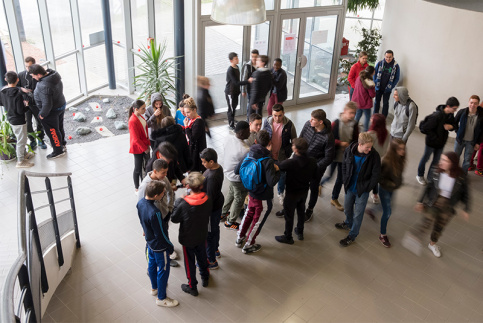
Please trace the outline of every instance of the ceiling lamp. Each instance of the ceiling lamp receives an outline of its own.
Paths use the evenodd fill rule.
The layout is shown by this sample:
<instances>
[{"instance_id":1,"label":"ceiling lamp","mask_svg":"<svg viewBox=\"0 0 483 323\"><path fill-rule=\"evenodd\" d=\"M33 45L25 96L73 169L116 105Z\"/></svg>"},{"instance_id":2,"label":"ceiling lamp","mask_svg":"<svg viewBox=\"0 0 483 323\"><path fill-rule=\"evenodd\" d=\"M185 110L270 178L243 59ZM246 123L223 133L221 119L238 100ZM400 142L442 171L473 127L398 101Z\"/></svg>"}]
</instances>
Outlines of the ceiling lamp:
<instances>
[{"instance_id":1,"label":"ceiling lamp","mask_svg":"<svg viewBox=\"0 0 483 323\"><path fill-rule=\"evenodd\" d=\"M254 25L262 23L266 21L266 13L264 0L214 0L213 2L211 18L214 21L222 24L237 25Z\"/></svg>"}]
</instances>

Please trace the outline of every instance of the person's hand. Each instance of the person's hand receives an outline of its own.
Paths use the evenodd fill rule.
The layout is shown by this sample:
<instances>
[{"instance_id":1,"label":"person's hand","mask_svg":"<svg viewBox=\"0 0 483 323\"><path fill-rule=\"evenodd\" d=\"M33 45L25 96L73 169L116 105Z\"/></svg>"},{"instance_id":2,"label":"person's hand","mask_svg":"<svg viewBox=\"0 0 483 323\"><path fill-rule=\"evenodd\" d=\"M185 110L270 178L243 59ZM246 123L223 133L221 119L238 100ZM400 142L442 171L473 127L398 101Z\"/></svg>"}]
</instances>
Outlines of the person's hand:
<instances>
[{"instance_id":1,"label":"person's hand","mask_svg":"<svg viewBox=\"0 0 483 323\"><path fill-rule=\"evenodd\" d=\"M145 236L145 232L144 231L142 235Z\"/></svg>"},{"instance_id":2,"label":"person's hand","mask_svg":"<svg viewBox=\"0 0 483 323\"><path fill-rule=\"evenodd\" d=\"M185 188L186 184L187 186L186 179L185 177L182 181L181 179L181 182Z\"/></svg>"},{"instance_id":3,"label":"person's hand","mask_svg":"<svg viewBox=\"0 0 483 323\"><path fill-rule=\"evenodd\" d=\"M253 76L252 78L251 76L248 80L249 83L252 83L254 80Z\"/></svg>"},{"instance_id":4,"label":"person's hand","mask_svg":"<svg viewBox=\"0 0 483 323\"><path fill-rule=\"evenodd\" d=\"M277 170L275 171L279 171L279 169L278 165L274 164L274 168Z\"/></svg>"},{"instance_id":5,"label":"person's hand","mask_svg":"<svg viewBox=\"0 0 483 323\"><path fill-rule=\"evenodd\" d=\"M27 93L29 93L33 91L30 89L24 88L22 87L20 88L22 92Z\"/></svg>"},{"instance_id":6,"label":"person's hand","mask_svg":"<svg viewBox=\"0 0 483 323\"><path fill-rule=\"evenodd\" d=\"M188 126L189 122L189 118L186 117L183 121L185 127Z\"/></svg>"},{"instance_id":7,"label":"person's hand","mask_svg":"<svg viewBox=\"0 0 483 323\"><path fill-rule=\"evenodd\" d=\"M150 149L148 146L147 150L144 151L144 153L149 154L150 153Z\"/></svg>"},{"instance_id":8,"label":"person's hand","mask_svg":"<svg viewBox=\"0 0 483 323\"><path fill-rule=\"evenodd\" d=\"M29 106L29 102L26 100L23 101L25 106Z\"/></svg>"},{"instance_id":9,"label":"person's hand","mask_svg":"<svg viewBox=\"0 0 483 323\"><path fill-rule=\"evenodd\" d=\"M258 105L254 104L252 106L251 104L251 108L254 112L256 110L257 106Z\"/></svg>"},{"instance_id":10,"label":"person's hand","mask_svg":"<svg viewBox=\"0 0 483 323\"><path fill-rule=\"evenodd\" d=\"M39 114L39 118L41 119L44 119L43 116Z\"/></svg>"},{"instance_id":11,"label":"person's hand","mask_svg":"<svg viewBox=\"0 0 483 323\"><path fill-rule=\"evenodd\" d=\"M476 151L478 151L480 147L480 145L479 144L475 144L474 149Z\"/></svg>"},{"instance_id":12,"label":"person's hand","mask_svg":"<svg viewBox=\"0 0 483 323\"><path fill-rule=\"evenodd\" d=\"M423 203L418 202L414 208L414 209L416 212L420 212L423 211L424 207Z\"/></svg>"},{"instance_id":13,"label":"person's hand","mask_svg":"<svg viewBox=\"0 0 483 323\"><path fill-rule=\"evenodd\" d=\"M173 191L177 191L178 188L176 184L171 184L171 186Z\"/></svg>"},{"instance_id":14,"label":"person's hand","mask_svg":"<svg viewBox=\"0 0 483 323\"><path fill-rule=\"evenodd\" d=\"M340 142L340 146L343 148L345 148L349 146L349 142Z\"/></svg>"},{"instance_id":15,"label":"person's hand","mask_svg":"<svg viewBox=\"0 0 483 323\"><path fill-rule=\"evenodd\" d=\"M244 97L247 96L247 93L242 93L243 98Z\"/></svg>"},{"instance_id":16,"label":"person's hand","mask_svg":"<svg viewBox=\"0 0 483 323\"><path fill-rule=\"evenodd\" d=\"M465 211L462 210L461 213L460 213L463 219L468 222L469 220L469 214Z\"/></svg>"},{"instance_id":17,"label":"person's hand","mask_svg":"<svg viewBox=\"0 0 483 323\"><path fill-rule=\"evenodd\" d=\"M159 108L154 111L154 115L157 116L161 115L161 109Z\"/></svg>"},{"instance_id":18,"label":"person's hand","mask_svg":"<svg viewBox=\"0 0 483 323\"><path fill-rule=\"evenodd\" d=\"M444 129L448 131L453 130L453 126L449 124L444 124Z\"/></svg>"}]
</instances>

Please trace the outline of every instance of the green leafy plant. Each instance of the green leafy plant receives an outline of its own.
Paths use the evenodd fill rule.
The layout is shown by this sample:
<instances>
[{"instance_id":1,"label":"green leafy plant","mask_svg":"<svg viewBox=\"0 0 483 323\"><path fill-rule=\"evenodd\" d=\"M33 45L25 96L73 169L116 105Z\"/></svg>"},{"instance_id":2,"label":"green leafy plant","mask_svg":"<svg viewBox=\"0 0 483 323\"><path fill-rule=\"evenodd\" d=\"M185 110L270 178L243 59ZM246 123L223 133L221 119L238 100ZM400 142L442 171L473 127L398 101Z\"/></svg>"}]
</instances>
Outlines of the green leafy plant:
<instances>
[{"instance_id":1,"label":"green leafy plant","mask_svg":"<svg viewBox=\"0 0 483 323\"><path fill-rule=\"evenodd\" d=\"M363 27L361 31L362 33L362 40L357 44L356 49L356 56L362 51L367 52L368 56L368 63L373 66L377 60L377 52L379 48L382 39L382 35L380 33L378 29L374 29L370 30Z\"/></svg>"},{"instance_id":2,"label":"green leafy plant","mask_svg":"<svg viewBox=\"0 0 483 323\"><path fill-rule=\"evenodd\" d=\"M348 0L347 9L352 12L356 13L361 10L366 9L372 10L376 9L379 5L379 0Z\"/></svg>"},{"instance_id":3,"label":"green leafy plant","mask_svg":"<svg viewBox=\"0 0 483 323\"><path fill-rule=\"evenodd\" d=\"M171 57L165 58L167 46L167 42L165 39L162 44L157 44L155 39L151 38L149 46L141 46L140 51L134 54L141 59L141 63L136 66L141 72L140 74L135 76L134 81L135 86L141 93L138 99L148 100L153 93L160 93L161 96L165 105L169 107L176 107L177 103L171 98L174 98L176 94L175 81L175 73L177 66L175 59L178 57Z\"/></svg>"},{"instance_id":4,"label":"green leafy plant","mask_svg":"<svg viewBox=\"0 0 483 323\"><path fill-rule=\"evenodd\" d=\"M0 154L2 158L7 160L11 159L15 157L15 145L16 141L11 125L8 121L4 112L0 122Z\"/></svg>"},{"instance_id":5,"label":"green leafy plant","mask_svg":"<svg viewBox=\"0 0 483 323\"><path fill-rule=\"evenodd\" d=\"M348 75L351 67L354 63L355 57L354 59L346 58L340 58L339 61L339 71L341 75L338 79L337 83L340 85L350 85L349 81L348 80Z\"/></svg>"}]
</instances>

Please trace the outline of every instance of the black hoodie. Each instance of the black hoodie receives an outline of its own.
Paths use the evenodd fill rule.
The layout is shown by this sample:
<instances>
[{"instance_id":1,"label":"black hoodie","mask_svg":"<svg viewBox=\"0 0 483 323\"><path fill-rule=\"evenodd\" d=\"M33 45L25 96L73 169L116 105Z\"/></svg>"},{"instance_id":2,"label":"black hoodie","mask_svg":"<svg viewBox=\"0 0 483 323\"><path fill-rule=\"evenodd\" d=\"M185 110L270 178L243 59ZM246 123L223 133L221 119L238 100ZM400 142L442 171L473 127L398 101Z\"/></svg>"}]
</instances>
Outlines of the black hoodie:
<instances>
[{"instance_id":1,"label":"black hoodie","mask_svg":"<svg viewBox=\"0 0 483 323\"><path fill-rule=\"evenodd\" d=\"M26 108L23 102L23 98L22 91L17 87L4 87L0 92L0 105L5 107L8 122L12 125L21 125L26 124L26 120L25 116Z\"/></svg>"},{"instance_id":2,"label":"black hoodie","mask_svg":"<svg viewBox=\"0 0 483 323\"><path fill-rule=\"evenodd\" d=\"M445 123L454 126L452 131L456 129L457 125L453 113L446 114L444 111L445 105L439 105L436 110L426 121L424 127L427 133L426 138L426 145L436 149L440 149L444 147L446 143L448 136L449 131L444 128Z\"/></svg>"},{"instance_id":3,"label":"black hoodie","mask_svg":"<svg viewBox=\"0 0 483 323\"><path fill-rule=\"evenodd\" d=\"M331 164L335 157L335 143L334 136L331 130L331 125L330 120L326 119L324 123L325 128L321 132L317 132L315 128L311 126L310 121L306 122L301 132L299 137L306 139L309 146L307 152L310 157L314 157L316 159L319 172L324 173L327 167Z\"/></svg>"},{"instance_id":4,"label":"black hoodie","mask_svg":"<svg viewBox=\"0 0 483 323\"><path fill-rule=\"evenodd\" d=\"M250 105L256 104L260 102L264 102L267 94L271 90L272 86L272 74L268 68L259 68L252 74L253 82L251 85L250 96Z\"/></svg>"},{"instance_id":5,"label":"black hoodie","mask_svg":"<svg viewBox=\"0 0 483 323\"><path fill-rule=\"evenodd\" d=\"M38 82L34 92L34 97L36 104L40 111L39 113L42 117L46 117L52 112L61 108L67 103L63 94L63 84L61 80L61 76L56 71L51 69L47 69L47 75L42 77Z\"/></svg>"},{"instance_id":6,"label":"black hoodie","mask_svg":"<svg viewBox=\"0 0 483 323\"><path fill-rule=\"evenodd\" d=\"M178 153L178 160L179 167L183 173L187 172L191 166L191 161L189 147L186 138L180 125L175 124L152 132L151 137L155 142L155 147L157 147L163 142L168 142L172 144L176 149Z\"/></svg>"}]
</instances>

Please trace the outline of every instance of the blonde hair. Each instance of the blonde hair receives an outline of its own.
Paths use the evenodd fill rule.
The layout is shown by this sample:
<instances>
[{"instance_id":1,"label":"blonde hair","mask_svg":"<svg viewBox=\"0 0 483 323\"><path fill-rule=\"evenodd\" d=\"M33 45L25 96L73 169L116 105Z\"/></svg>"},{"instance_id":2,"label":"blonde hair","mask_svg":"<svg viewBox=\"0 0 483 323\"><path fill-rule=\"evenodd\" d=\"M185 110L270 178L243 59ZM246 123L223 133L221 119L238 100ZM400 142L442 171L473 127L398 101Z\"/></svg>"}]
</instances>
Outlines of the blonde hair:
<instances>
[{"instance_id":1,"label":"blonde hair","mask_svg":"<svg viewBox=\"0 0 483 323\"><path fill-rule=\"evenodd\" d=\"M204 182L205 178L201 173L197 172L191 172L188 176L186 180L187 183L193 192L197 193L202 189L200 189Z\"/></svg>"},{"instance_id":2,"label":"blonde hair","mask_svg":"<svg viewBox=\"0 0 483 323\"><path fill-rule=\"evenodd\" d=\"M197 107L195 101L192 97L190 97L184 100L184 108L188 108L192 110L194 109L197 110Z\"/></svg>"},{"instance_id":3,"label":"blonde hair","mask_svg":"<svg viewBox=\"0 0 483 323\"><path fill-rule=\"evenodd\" d=\"M359 134L358 141L359 144L362 145L369 143L373 143L373 139L371 135L367 132L363 132Z\"/></svg>"},{"instance_id":4,"label":"blonde hair","mask_svg":"<svg viewBox=\"0 0 483 323\"><path fill-rule=\"evenodd\" d=\"M344 107L344 110L348 109L356 111L358 107L357 103L353 101L349 101Z\"/></svg>"}]
</instances>

